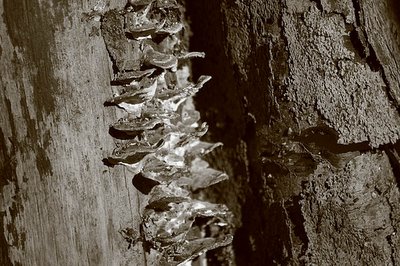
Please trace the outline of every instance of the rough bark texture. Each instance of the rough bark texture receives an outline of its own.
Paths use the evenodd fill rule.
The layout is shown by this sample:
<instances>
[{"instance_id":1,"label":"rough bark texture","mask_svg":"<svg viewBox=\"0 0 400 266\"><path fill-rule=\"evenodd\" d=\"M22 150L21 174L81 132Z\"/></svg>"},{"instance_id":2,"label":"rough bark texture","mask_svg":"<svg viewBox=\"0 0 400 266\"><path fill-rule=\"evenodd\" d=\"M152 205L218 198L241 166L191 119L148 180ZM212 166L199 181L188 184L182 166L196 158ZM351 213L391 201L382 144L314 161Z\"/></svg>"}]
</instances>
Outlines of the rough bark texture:
<instances>
[{"instance_id":1,"label":"rough bark texture","mask_svg":"<svg viewBox=\"0 0 400 266\"><path fill-rule=\"evenodd\" d=\"M210 123L211 139L225 142L225 149L211 156L218 169L223 169L232 177L230 181L208 191L206 195L225 202L236 214L237 230L234 243L236 265L300 265L305 264L328 265L337 264L394 265L400 263L400 242L397 232L400 228L399 159L400 119L399 115L400 91L399 69L400 63L399 10L394 0L375 1L371 0L312 1L306 0L267 1L255 0L187 1L188 15L192 22L192 51L206 51L208 60L195 62L196 74L210 74L215 77L196 99L204 121ZM154 258L147 257L140 245L130 249L118 230L129 227L138 228L142 198L131 184L131 177L121 169L110 169L100 163L115 146L107 132L108 125L117 118L114 109L103 108L102 104L110 95L110 62L99 31L100 23L83 14L102 1L68 1L56 2L1 0L0 5L0 68L2 89L0 99L0 164L0 216L0 265L135 265L152 264ZM109 8L122 7L124 3L111 1Z\"/></svg>"},{"instance_id":2,"label":"rough bark texture","mask_svg":"<svg viewBox=\"0 0 400 266\"><path fill-rule=\"evenodd\" d=\"M400 215L398 182L399 176L399 156L400 118L398 109L400 92L399 67L400 50L398 6L394 1L351 0L331 1L326 0L310 1L306 0L268 1L223 0L210 2L205 0L188 2L188 11L194 33L191 50L204 50L208 56L207 60L195 64L195 71L215 76L211 83L196 99L205 121L210 121L212 137L225 142L225 149L214 158L217 165L233 177L230 182L220 185L208 194L228 204L236 213L238 228L234 242L237 265L303 264L330 265L338 264L393 265L400 263L399 239L397 235Z\"/></svg>"},{"instance_id":3,"label":"rough bark texture","mask_svg":"<svg viewBox=\"0 0 400 266\"><path fill-rule=\"evenodd\" d=\"M0 206L0 265L143 265L146 259L142 247L138 245L128 250L128 244L118 231L127 227L137 228L140 221L139 213L141 197L131 183L131 176L120 169L110 169L101 162L116 147L108 133L108 125L117 118L114 110L103 107L104 101L111 96L110 79L110 62L99 30L100 22L85 14L102 1L5 1L0 1L0 34L1 38L0 59L1 84L0 103L0 147L0 191L1 195ZM122 1L111 1L110 8L123 7Z\"/></svg>"}]
</instances>

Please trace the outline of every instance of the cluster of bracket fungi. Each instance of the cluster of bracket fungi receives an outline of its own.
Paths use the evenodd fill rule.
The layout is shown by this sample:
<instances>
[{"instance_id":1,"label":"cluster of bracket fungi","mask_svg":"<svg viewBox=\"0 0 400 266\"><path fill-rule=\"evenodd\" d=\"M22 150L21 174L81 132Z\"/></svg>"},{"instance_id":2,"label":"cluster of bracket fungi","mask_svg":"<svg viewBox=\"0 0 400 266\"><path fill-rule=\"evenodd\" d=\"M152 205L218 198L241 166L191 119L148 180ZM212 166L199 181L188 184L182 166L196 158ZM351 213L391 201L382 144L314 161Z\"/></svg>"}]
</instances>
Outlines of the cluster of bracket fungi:
<instances>
[{"instance_id":1,"label":"cluster of bracket fungi","mask_svg":"<svg viewBox=\"0 0 400 266\"><path fill-rule=\"evenodd\" d=\"M112 84L115 91L114 97L108 100L108 104L115 105L125 110L126 115L111 126L111 130L124 134L124 139L108 159L108 163L124 165L136 176L153 181L154 185L149 193L149 201L143 212L141 227L141 239L161 254L159 264L176 265L189 261L208 250L229 244L233 240L228 228L232 217L226 206L193 198L193 191L207 187L228 178L226 174L211 168L201 157L222 144L210 143L199 140L207 131L207 123L199 123L200 115L194 108L192 97L211 77L202 75L197 82L190 82L190 59L194 57L205 57L203 52L187 52L187 32L183 23L183 6L174 0L130 0L124 10L110 10L102 16L102 34L113 63L114 73Z\"/></svg>"}]
</instances>

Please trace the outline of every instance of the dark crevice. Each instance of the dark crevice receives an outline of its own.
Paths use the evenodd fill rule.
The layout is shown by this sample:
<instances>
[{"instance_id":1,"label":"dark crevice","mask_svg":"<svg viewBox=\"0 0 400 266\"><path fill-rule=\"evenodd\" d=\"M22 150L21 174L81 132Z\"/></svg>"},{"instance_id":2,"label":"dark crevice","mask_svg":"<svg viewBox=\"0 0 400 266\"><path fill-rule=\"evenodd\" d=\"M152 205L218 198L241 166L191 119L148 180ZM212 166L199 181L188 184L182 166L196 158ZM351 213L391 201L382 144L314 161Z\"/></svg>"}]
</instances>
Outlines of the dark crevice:
<instances>
[{"instance_id":1,"label":"dark crevice","mask_svg":"<svg viewBox=\"0 0 400 266\"><path fill-rule=\"evenodd\" d=\"M246 188L239 187L242 180L234 180L240 177L247 178L246 171L243 167L244 162L239 161L235 152L245 133L245 126L246 122L242 92L243 88L237 85L241 78L238 74L240 71L239 66L230 64L230 60L225 52L226 39L225 34L226 26L219 1L196 0L186 2L187 15L193 35L190 40L190 51L203 51L207 54L205 60L197 60L192 64L193 78L197 79L200 75L209 75L213 77L196 96L195 100L196 108L201 114L201 119L209 124L209 132L206 137L213 141L220 141L224 143L224 151L229 151L220 160L236 162L233 170L236 176L230 176L230 180L221 184L207 189L208 193L219 202L227 204L232 210L237 209L245 210L241 218L237 213L235 219L246 225L238 229L235 235L233 246L238 257L236 261L237 265L246 265L239 262L247 263L243 255L252 257L248 234L249 234L247 223L257 224L257 228L262 228L262 223L258 214L260 207L256 198L247 196ZM209 265L228 265L227 258L222 255L227 251L221 249L210 252L207 256ZM230 198L232 194L228 192L230 188L246 196L239 201L247 202L240 207L231 205L239 200L237 198ZM233 3L231 8L237 8ZM251 122L247 121L250 127ZM241 195L233 195L238 197Z\"/></svg>"},{"instance_id":2,"label":"dark crevice","mask_svg":"<svg viewBox=\"0 0 400 266\"><path fill-rule=\"evenodd\" d=\"M324 11L323 6L321 2L321 0L312 0L310 1L315 3L317 8L321 11Z\"/></svg>"},{"instance_id":3,"label":"dark crevice","mask_svg":"<svg viewBox=\"0 0 400 266\"><path fill-rule=\"evenodd\" d=\"M285 179L292 175L291 170L284 166L284 162L274 157L281 149L283 129L289 125L283 120L291 120L290 116L279 110L276 99L283 99L285 83L282 78L288 74L287 60L284 36L277 40L273 38L278 30L267 23L282 23L282 13L273 13L283 7L270 3L271 11L263 10L255 4L250 9L256 14L247 14L241 23L245 25L257 25L251 32L248 40L243 40L251 50L247 59L243 59L243 65L234 64L225 51L234 52L226 41L226 28L229 24L221 12L219 3L204 1L189 1L186 6L191 23L191 29L194 34L191 39L191 50L206 52L206 59L193 64L194 75L209 74L214 78L200 92L196 99L196 107L201 112L202 118L210 124L209 132L213 140L222 141L225 145L224 161L232 162L233 172L230 183L226 185L225 190L232 186L239 190L241 217L237 217L242 223L236 232L233 244L237 265L271 265L275 261L285 265L292 259L292 255L285 254L285 250L291 253L290 230L287 225L287 217L281 203L266 199L267 191L277 182L279 186L283 185ZM244 163L247 167L245 175L239 175L244 171L243 164L238 164L237 148L240 143L245 143L246 153ZM268 124L272 135L259 136L260 125ZM264 181L263 177L270 169L266 165L274 166L273 178ZM233 5L228 15L242 11ZM261 160L260 153L268 156L271 152L272 157ZM227 205L238 200L224 198ZM225 196L226 192L219 193L219 200ZM263 14L262 19L258 20L257 13ZM265 146L260 147L260 139L265 142ZM315 164L308 155L309 162ZM215 262L209 265L221 265ZM299 167L294 171L302 171ZM277 151L273 151L275 144ZM244 72L247 76L243 77Z\"/></svg>"},{"instance_id":4,"label":"dark crevice","mask_svg":"<svg viewBox=\"0 0 400 266\"><path fill-rule=\"evenodd\" d=\"M385 86L386 84L386 89L385 91L387 96L389 100L396 108L399 114L400 114L400 102L397 101L395 96L393 94L391 89L390 84L387 78L384 70L382 65L379 66L381 66L380 70L382 79L383 79Z\"/></svg>"},{"instance_id":5,"label":"dark crevice","mask_svg":"<svg viewBox=\"0 0 400 266\"><path fill-rule=\"evenodd\" d=\"M303 131L300 135L294 137L294 140L300 142L309 147L313 147L313 150L328 151L335 154L339 154L344 153L356 151L365 152L373 149L369 145L368 141L358 143L346 144L337 144L339 137L335 130L329 127L325 126L321 126L317 127L309 128Z\"/></svg>"},{"instance_id":6,"label":"dark crevice","mask_svg":"<svg viewBox=\"0 0 400 266\"><path fill-rule=\"evenodd\" d=\"M392 169L397 185L397 186L400 190L400 157L398 152L396 148L392 145L386 145L383 149L387 155L389 159ZM399 142L395 145L399 146L400 144L400 142Z\"/></svg>"},{"instance_id":7,"label":"dark crevice","mask_svg":"<svg viewBox=\"0 0 400 266\"><path fill-rule=\"evenodd\" d=\"M200 111L202 120L209 124L209 135L213 136L213 141L223 141L225 147L230 147L236 145L240 140L243 133L242 101L241 88L236 84L239 78L236 73L235 66L230 65L230 61L225 51L226 40L225 37L223 17L220 4L216 1L198 0L200 1L187 1L186 5L187 15L193 35L190 40L190 51L204 51L207 57L203 60L198 60L192 65L193 79L196 80L201 75L211 75L212 79L202 88L195 98L196 108Z\"/></svg>"},{"instance_id":8,"label":"dark crevice","mask_svg":"<svg viewBox=\"0 0 400 266\"><path fill-rule=\"evenodd\" d=\"M357 54L361 59L365 59L368 55L369 51L366 49L365 42L366 42L365 38L363 34L360 30L359 28L354 28L354 29L350 31L350 39L352 44L354 48L353 50L357 52Z\"/></svg>"},{"instance_id":9,"label":"dark crevice","mask_svg":"<svg viewBox=\"0 0 400 266\"><path fill-rule=\"evenodd\" d=\"M378 59L374 49L373 48L371 44L368 44L369 55L366 59L367 64L369 65L372 71L377 72L381 71L382 78L383 78L385 83L389 88L385 75L383 68L379 60Z\"/></svg>"},{"instance_id":10,"label":"dark crevice","mask_svg":"<svg viewBox=\"0 0 400 266\"><path fill-rule=\"evenodd\" d=\"M396 261L396 250L395 245L396 245L392 239L392 235L388 235L387 237L386 235L386 239L391 249L391 252L390 257L392 265L396 265L397 264Z\"/></svg>"},{"instance_id":11,"label":"dark crevice","mask_svg":"<svg viewBox=\"0 0 400 266\"><path fill-rule=\"evenodd\" d=\"M364 30L363 31L363 26L358 26L351 30L350 33L350 39L355 51L357 52L357 54L361 59L366 61L362 61L366 63L367 63L371 70L375 72L379 72L380 70L384 75L382 66L378 59L376 54L372 46L369 42L366 34Z\"/></svg>"},{"instance_id":12,"label":"dark crevice","mask_svg":"<svg viewBox=\"0 0 400 266\"><path fill-rule=\"evenodd\" d=\"M358 0L352 0L355 16L356 21L356 25L360 26L364 24L364 22L362 18L362 13L361 15L362 10L361 8L360 1Z\"/></svg>"},{"instance_id":13,"label":"dark crevice","mask_svg":"<svg viewBox=\"0 0 400 266\"><path fill-rule=\"evenodd\" d=\"M350 33L350 37L355 49L359 52L359 54L362 58L366 59L366 63L370 66L371 70L376 71L381 71L382 67L371 44L369 43L367 35L365 31L364 17L361 4L359 0L353 0L353 4L355 15L356 22L355 29Z\"/></svg>"},{"instance_id":14,"label":"dark crevice","mask_svg":"<svg viewBox=\"0 0 400 266\"><path fill-rule=\"evenodd\" d=\"M285 207L287 211L289 218L293 224L294 226L293 231L295 235L295 236L299 238L303 244L301 252L302 253L298 255L300 257L304 256L308 248L309 240L306 232L304 227L305 221L301 208L301 206L300 202L303 198L300 196L295 196L289 201L285 202Z\"/></svg>"},{"instance_id":15,"label":"dark crevice","mask_svg":"<svg viewBox=\"0 0 400 266\"><path fill-rule=\"evenodd\" d=\"M388 78L387 78L382 64L379 60L375 50L371 43L368 40L367 34L365 31L364 26L365 26L362 8L360 0L352 0L355 13L356 23L356 27L351 33L351 40L353 44L355 49L358 51L360 56L365 59L371 70L376 72L380 72L382 78L386 86L386 94L390 102L394 104L400 114L400 103L396 99L392 92ZM400 6L398 4L390 3L391 6L396 7ZM397 14L400 12L396 11L395 14ZM398 18L398 15L394 15L394 16Z\"/></svg>"}]
</instances>

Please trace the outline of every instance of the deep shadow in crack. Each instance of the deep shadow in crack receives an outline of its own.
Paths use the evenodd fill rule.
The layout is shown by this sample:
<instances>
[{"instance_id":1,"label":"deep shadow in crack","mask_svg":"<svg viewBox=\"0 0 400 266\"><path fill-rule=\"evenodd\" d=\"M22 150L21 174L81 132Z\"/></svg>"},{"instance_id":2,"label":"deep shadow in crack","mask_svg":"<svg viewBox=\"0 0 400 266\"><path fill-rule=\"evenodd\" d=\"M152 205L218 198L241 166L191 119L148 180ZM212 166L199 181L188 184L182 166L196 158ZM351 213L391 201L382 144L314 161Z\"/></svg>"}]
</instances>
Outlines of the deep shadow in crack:
<instances>
[{"instance_id":1,"label":"deep shadow in crack","mask_svg":"<svg viewBox=\"0 0 400 266\"><path fill-rule=\"evenodd\" d=\"M265 92L270 87L278 84L269 84L269 74L264 65L268 62L268 46L262 46L251 54L246 64L250 69L246 70L250 75L248 81L244 81L240 75L241 71L237 65L232 65L225 52L226 38L223 26L224 20L219 1L197 0L199 1L187 1L186 5L187 13L193 35L190 40L190 51L203 51L207 54L205 59L196 61L192 66L194 79L201 75L210 75L214 78L199 92L195 99L196 107L201 113L202 120L209 124L209 132L207 136L212 141L222 141L224 146L218 157L214 157L213 164L227 163L226 169L231 169L230 180L216 185L212 188L207 189L207 196L221 203L225 203L232 210L240 209L234 214L239 221L237 225L239 229L235 235L233 246L235 251L236 265L256 265L260 263L267 266L274 260L284 262L288 259L282 256L282 251L288 243L288 229L286 225L282 207L278 204L270 205L263 200L264 193L263 189L262 168L260 158L254 118L251 113L256 112L261 121L274 121L279 119L274 102L274 96ZM226 260L214 261L208 265L227 265ZM239 191L235 195L228 191ZM259 73L260 69L267 72Z\"/></svg>"},{"instance_id":2,"label":"deep shadow in crack","mask_svg":"<svg viewBox=\"0 0 400 266\"><path fill-rule=\"evenodd\" d=\"M241 214L237 205L245 199L237 199L244 195L239 178L245 178L245 164L238 158L237 149L245 130L244 126L243 109L241 90L237 86L237 82L233 69L224 51L224 45L225 39L219 1L196 0L186 2L187 16L190 22L191 31L194 33L190 40L190 51L203 51L207 54L204 60L196 60L192 65L193 79L197 80L200 75L211 75L212 79L200 90L195 99L196 108L201 114L201 119L209 124L208 134L202 138L213 142L220 141L224 143L223 150L218 152L218 156L208 156L214 161L209 161L217 168L225 170L230 175L230 179L205 190L206 194L210 200L225 204L233 211L236 218L240 221ZM233 260L232 254L226 249L219 249L208 253L208 265L230 265L229 260ZM225 165L221 168L217 166L226 163L231 165ZM233 191L239 191L239 193L229 193Z\"/></svg>"}]
</instances>

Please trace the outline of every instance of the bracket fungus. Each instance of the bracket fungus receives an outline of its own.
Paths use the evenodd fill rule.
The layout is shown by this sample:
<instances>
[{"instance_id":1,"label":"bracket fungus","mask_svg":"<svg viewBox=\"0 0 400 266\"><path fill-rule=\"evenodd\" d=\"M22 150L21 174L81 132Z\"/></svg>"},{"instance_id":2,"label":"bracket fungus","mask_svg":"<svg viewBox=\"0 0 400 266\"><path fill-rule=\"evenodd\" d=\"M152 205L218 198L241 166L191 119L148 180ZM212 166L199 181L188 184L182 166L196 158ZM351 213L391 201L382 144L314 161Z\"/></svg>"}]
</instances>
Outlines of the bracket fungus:
<instances>
[{"instance_id":1,"label":"bracket fungus","mask_svg":"<svg viewBox=\"0 0 400 266\"><path fill-rule=\"evenodd\" d=\"M143 77L146 77L152 75L156 70L155 68L151 68L151 69L140 70L134 71L130 71L119 73L113 81L113 84L118 85L128 85L132 82Z\"/></svg>"},{"instance_id":2,"label":"bracket fungus","mask_svg":"<svg viewBox=\"0 0 400 266\"><path fill-rule=\"evenodd\" d=\"M147 65L152 66L158 67L164 69L176 69L178 64L178 60L174 55L162 53L154 50L151 46L147 46L144 53L145 53L144 63Z\"/></svg>"},{"instance_id":3,"label":"bracket fungus","mask_svg":"<svg viewBox=\"0 0 400 266\"><path fill-rule=\"evenodd\" d=\"M147 130L151 130L155 128L156 126L163 125L163 119L158 117L150 118L145 117L141 117L136 119L126 118L119 119L118 121L111 126L115 130L123 132L129 135L138 135L142 133L143 131Z\"/></svg>"},{"instance_id":4,"label":"bracket fungus","mask_svg":"<svg viewBox=\"0 0 400 266\"><path fill-rule=\"evenodd\" d=\"M157 82L156 79L149 79L146 77L142 79L141 83L138 89L133 87L128 90L120 95L116 96L106 102L119 105L122 103L131 104L131 105L145 103L143 102L149 101L154 97L156 90L157 86Z\"/></svg>"},{"instance_id":5,"label":"bracket fungus","mask_svg":"<svg viewBox=\"0 0 400 266\"><path fill-rule=\"evenodd\" d=\"M204 52L190 52L186 51L187 33L184 29L182 7L174 0L129 0L125 10L110 10L103 15L102 24L102 33L107 49L114 64L114 76L110 85L119 86L120 92L106 102L118 106L125 110L126 115L109 127L127 136L108 158L108 163L124 165L136 176L140 176L153 182L153 186L149 191L149 200L143 212L140 232L143 236L132 236L129 230L123 231L124 238L131 244L136 243L136 238L144 241L160 254L160 265L178 265L193 259L208 250L227 245L232 242L231 227L232 214L225 205L211 203L203 200L195 199L193 192L229 178L225 173L212 168L202 157L223 144L206 142L199 140L207 131L208 127L206 123L200 123L200 113L195 110L192 98L212 77L203 75L194 83L190 81L190 64L186 61L195 57L205 57Z\"/></svg>"}]
</instances>

